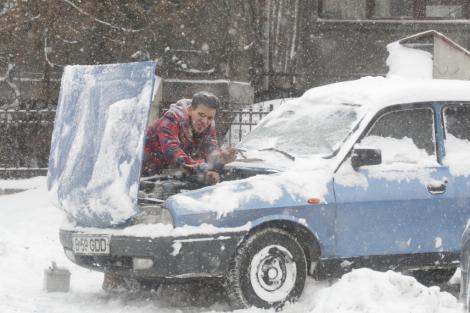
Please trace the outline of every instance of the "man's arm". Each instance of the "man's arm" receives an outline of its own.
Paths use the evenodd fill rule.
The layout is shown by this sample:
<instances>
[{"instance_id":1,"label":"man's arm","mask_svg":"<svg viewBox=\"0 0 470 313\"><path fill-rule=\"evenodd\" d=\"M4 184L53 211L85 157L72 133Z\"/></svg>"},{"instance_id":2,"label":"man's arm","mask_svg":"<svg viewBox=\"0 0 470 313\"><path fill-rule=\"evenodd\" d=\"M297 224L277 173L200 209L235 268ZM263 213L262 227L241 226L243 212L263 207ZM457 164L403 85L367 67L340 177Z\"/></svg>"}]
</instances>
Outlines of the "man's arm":
<instances>
[{"instance_id":1,"label":"man's arm","mask_svg":"<svg viewBox=\"0 0 470 313\"><path fill-rule=\"evenodd\" d=\"M204 156L207 161L210 165L211 168L217 169L221 168L224 164L232 162L236 159L236 150L231 148L225 149L220 149L218 143L217 138L216 131L214 126L212 126L206 139L203 145L203 149Z\"/></svg>"}]
</instances>

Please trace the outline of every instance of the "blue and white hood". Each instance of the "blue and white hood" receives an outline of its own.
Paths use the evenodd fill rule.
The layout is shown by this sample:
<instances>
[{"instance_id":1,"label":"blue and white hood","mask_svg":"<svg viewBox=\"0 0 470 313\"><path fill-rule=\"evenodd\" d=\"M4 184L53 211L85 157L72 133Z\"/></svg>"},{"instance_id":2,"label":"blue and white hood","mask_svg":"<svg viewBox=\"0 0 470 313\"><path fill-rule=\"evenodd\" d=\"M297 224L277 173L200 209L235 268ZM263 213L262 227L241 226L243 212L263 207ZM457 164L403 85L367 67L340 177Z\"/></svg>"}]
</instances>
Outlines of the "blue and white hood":
<instances>
[{"instance_id":1,"label":"blue and white hood","mask_svg":"<svg viewBox=\"0 0 470 313\"><path fill-rule=\"evenodd\" d=\"M55 205L65 211L69 220L81 226L94 227L106 227L124 222L138 211L137 198L142 162L144 137L155 83L155 61L138 63L86 66L66 66L62 78L61 87L52 140L48 174L48 189Z\"/></svg>"},{"instance_id":2,"label":"blue and white hood","mask_svg":"<svg viewBox=\"0 0 470 313\"><path fill-rule=\"evenodd\" d=\"M254 163L251 169L253 174L258 170L261 174L243 179L222 182L216 185L178 194L169 198L165 203L165 207L171 210L174 215L187 215L213 213L220 218L235 211L265 208L285 207L305 205L310 197L317 197L324 203L330 202L329 185L332 179L334 161L315 156L305 159L297 160L287 169L265 167L262 162ZM250 171L250 166L240 162L236 162L228 167L232 170L240 169L246 171Z\"/></svg>"}]
</instances>

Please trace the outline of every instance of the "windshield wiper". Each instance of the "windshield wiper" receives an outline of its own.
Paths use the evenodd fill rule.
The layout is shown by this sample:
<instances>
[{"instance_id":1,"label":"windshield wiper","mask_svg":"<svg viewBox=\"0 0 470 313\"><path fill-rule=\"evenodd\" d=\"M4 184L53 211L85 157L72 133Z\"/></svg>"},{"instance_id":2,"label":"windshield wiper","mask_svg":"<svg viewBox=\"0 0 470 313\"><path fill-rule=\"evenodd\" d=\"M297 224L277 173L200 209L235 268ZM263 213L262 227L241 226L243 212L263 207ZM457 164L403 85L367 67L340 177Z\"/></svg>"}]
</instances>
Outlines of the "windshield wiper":
<instances>
[{"instance_id":1,"label":"windshield wiper","mask_svg":"<svg viewBox=\"0 0 470 313\"><path fill-rule=\"evenodd\" d=\"M292 155L286 152L276 148L272 147L268 148L258 149L258 151L274 151L278 152L282 154L288 158L293 161L295 161L295 157Z\"/></svg>"}]
</instances>

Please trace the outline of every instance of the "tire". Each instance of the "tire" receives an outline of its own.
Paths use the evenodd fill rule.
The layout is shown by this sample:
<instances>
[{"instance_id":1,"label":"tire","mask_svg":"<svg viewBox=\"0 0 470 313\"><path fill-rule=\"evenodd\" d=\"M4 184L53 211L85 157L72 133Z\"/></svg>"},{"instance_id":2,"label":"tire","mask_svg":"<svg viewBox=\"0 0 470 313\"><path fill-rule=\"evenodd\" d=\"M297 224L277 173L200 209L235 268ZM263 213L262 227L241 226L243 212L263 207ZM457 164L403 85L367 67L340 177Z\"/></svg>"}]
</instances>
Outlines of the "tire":
<instances>
[{"instance_id":1,"label":"tire","mask_svg":"<svg viewBox=\"0 0 470 313\"><path fill-rule=\"evenodd\" d=\"M240 244L230 264L226 280L226 289L229 302L234 309L245 308L252 306L260 308L278 308L288 301L295 301L301 294L304 288L307 272L307 263L304 251L294 236L283 230L275 228L265 228L251 235Z\"/></svg>"}]
</instances>

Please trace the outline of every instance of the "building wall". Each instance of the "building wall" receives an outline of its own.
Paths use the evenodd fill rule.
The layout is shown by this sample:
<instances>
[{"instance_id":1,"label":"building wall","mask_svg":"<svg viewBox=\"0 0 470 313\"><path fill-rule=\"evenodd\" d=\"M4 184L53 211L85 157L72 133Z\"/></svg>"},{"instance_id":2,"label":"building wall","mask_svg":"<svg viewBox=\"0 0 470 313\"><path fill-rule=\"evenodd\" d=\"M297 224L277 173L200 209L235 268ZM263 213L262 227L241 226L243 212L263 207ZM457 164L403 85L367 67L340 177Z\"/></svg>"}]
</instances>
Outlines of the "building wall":
<instances>
[{"instance_id":1,"label":"building wall","mask_svg":"<svg viewBox=\"0 0 470 313\"><path fill-rule=\"evenodd\" d=\"M367 75L383 75L387 74L386 60L388 53L386 48L387 44L413 34L432 29L439 31L467 49L470 49L470 20L422 19L418 20L407 16L413 14L412 10L406 10L406 4L410 9L412 0L376 0L374 12L378 17L374 18L367 18L366 0L331 1L327 0L322 2L330 4L325 8L320 0L309 0L309 6L310 10L306 10L305 20L307 21L302 32L302 64L300 65L302 76L299 80L298 87L299 91L307 89L311 87L333 82L358 78ZM379 18L395 14L395 12L403 15L401 17L389 18Z\"/></svg>"},{"instance_id":2,"label":"building wall","mask_svg":"<svg viewBox=\"0 0 470 313\"><path fill-rule=\"evenodd\" d=\"M303 67L306 69L299 84L299 89L305 89L310 87L338 81L353 79L368 75L383 75L387 74L386 60L388 53L386 49L387 44L415 33L422 32L430 29L434 29L444 34L465 48L470 48L470 22L455 22L451 23L433 22L373 21L356 21L324 20L318 19L310 25L310 32L305 34L304 43Z\"/></svg>"},{"instance_id":3,"label":"building wall","mask_svg":"<svg viewBox=\"0 0 470 313\"><path fill-rule=\"evenodd\" d=\"M127 2L126 7L118 0L84 0L79 2L54 0L40 2L33 0L8 0L9 5L0 9L0 99L0 108L15 107L30 99L41 99L45 103L56 103L63 66L73 64L95 64L159 59L159 75L164 78L175 79L216 80L220 79L248 82L255 88L256 100L262 100L297 95L309 88L327 83L369 75L384 75L387 71L385 63L387 55L386 44L415 33L431 29L441 32L466 48L470 49L470 20L415 20L413 16L421 14L411 4L413 0L241 0L234 1L210 0L177 1L173 0ZM436 7L432 10L427 7L427 14L446 14L442 8ZM466 7L456 13L457 18L467 17Z\"/></svg>"}]
</instances>

